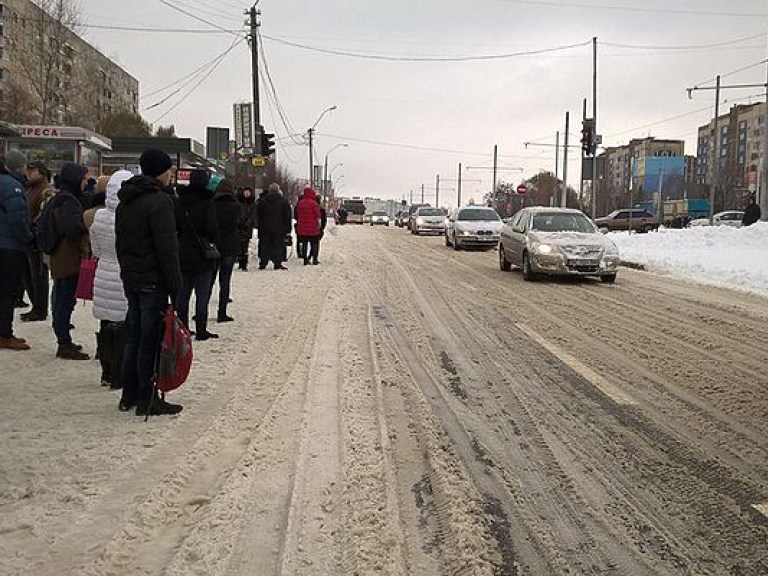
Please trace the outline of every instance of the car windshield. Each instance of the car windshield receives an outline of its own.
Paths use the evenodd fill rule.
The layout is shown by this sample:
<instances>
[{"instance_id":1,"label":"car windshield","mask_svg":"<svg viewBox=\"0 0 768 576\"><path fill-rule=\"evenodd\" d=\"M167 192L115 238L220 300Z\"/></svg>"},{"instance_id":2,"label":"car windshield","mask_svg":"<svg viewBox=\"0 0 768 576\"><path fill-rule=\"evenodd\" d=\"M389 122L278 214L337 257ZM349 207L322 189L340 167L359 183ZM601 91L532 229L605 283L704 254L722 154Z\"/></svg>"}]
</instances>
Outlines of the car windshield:
<instances>
[{"instance_id":1,"label":"car windshield","mask_svg":"<svg viewBox=\"0 0 768 576\"><path fill-rule=\"evenodd\" d=\"M376 211L378 212L373 212L372 216L385 216L387 215L386 212L380 211Z\"/></svg>"},{"instance_id":2,"label":"car windshield","mask_svg":"<svg viewBox=\"0 0 768 576\"><path fill-rule=\"evenodd\" d=\"M550 213L534 214L531 229L536 231L557 232L571 232L594 233L596 229L586 216L580 213L554 212Z\"/></svg>"},{"instance_id":3,"label":"car windshield","mask_svg":"<svg viewBox=\"0 0 768 576\"><path fill-rule=\"evenodd\" d=\"M491 209L484 209L477 208L473 209L460 210L458 217L458 221L497 221L500 219L496 211Z\"/></svg>"},{"instance_id":4,"label":"car windshield","mask_svg":"<svg viewBox=\"0 0 768 576\"><path fill-rule=\"evenodd\" d=\"M438 208L422 208L418 210L418 216L440 216L444 215L443 211Z\"/></svg>"}]
</instances>

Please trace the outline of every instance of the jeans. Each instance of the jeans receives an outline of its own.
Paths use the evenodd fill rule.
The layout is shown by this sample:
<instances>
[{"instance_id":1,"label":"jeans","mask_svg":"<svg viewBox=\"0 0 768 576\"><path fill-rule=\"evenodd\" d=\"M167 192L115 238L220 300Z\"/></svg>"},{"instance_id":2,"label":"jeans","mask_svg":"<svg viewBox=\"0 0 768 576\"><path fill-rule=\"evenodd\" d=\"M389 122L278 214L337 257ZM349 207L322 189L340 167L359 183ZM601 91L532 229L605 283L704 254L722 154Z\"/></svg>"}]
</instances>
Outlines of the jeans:
<instances>
[{"instance_id":1,"label":"jeans","mask_svg":"<svg viewBox=\"0 0 768 576\"><path fill-rule=\"evenodd\" d=\"M27 255L28 265L28 270L25 276L25 288L31 299L32 308L29 312L33 315L39 315L46 318L48 314L49 270L43 259L43 253L39 251L32 251Z\"/></svg>"},{"instance_id":2,"label":"jeans","mask_svg":"<svg viewBox=\"0 0 768 576\"><path fill-rule=\"evenodd\" d=\"M122 400L129 403L148 401L152 395L157 353L160 340L163 315L168 303L168 296L165 291L155 287L129 286L124 288L128 303L127 321L127 337L122 364L121 381L123 385Z\"/></svg>"},{"instance_id":3,"label":"jeans","mask_svg":"<svg viewBox=\"0 0 768 576\"><path fill-rule=\"evenodd\" d=\"M13 336L13 330L12 326L14 317L14 306L24 269L26 265L26 254L20 251L4 249L0 249L0 338L9 338Z\"/></svg>"},{"instance_id":4,"label":"jeans","mask_svg":"<svg viewBox=\"0 0 768 576\"><path fill-rule=\"evenodd\" d=\"M179 292L176 304L177 313L180 319L189 327L189 307L192 291L194 290L196 302L195 303L195 315L199 324L205 328L207 325L208 309L211 293L211 277L214 269L210 268L202 272L195 274L191 274L183 273L183 279L182 286Z\"/></svg>"},{"instance_id":5,"label":"jeans","mask_svg":"<svg viewBox=\"0 0 768 576\"><path fill-rule=\"evenodd\" d=\"M53 295L53 326L58 344L72 344L72 339L70 333L71 318L76 302L76 292L78 280L78 276L74 276L66 278L54 280Z\"/></svg>"},{"instance_id":6,"label":"jeans","mask_svg":"<svg viewBox=\"0 0 768 576\"><path fill-rule=\"evenodd\" d=\"M226 316L228 302L231 290L231 280L234 266L238 259L236 256L224 256L218 262L218 267L213 272L211 279L211 290L215 284L218 274L219 284L218 307L218 317Z\"/></svg>"}]
</instances>

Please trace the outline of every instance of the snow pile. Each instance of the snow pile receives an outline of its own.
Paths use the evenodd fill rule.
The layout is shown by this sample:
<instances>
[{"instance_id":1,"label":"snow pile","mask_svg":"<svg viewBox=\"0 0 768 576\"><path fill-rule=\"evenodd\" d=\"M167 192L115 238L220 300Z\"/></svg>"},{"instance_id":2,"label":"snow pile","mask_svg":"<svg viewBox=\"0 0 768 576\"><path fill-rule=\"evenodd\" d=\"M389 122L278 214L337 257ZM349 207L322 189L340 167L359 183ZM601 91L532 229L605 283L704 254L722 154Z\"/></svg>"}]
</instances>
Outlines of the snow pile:
<instances>
[{"instance_id":1,"label":"snow pile","mask_svg":"<svg viewBox=\"0 0 768 576\"><path fill-rule=\"evenodd\" d=\"M643 265L647 270L698 282L742 290L768 296L768 223L760 222L745 228L734 228L722 226L681 229L665 229L645 234L611 233L610 237L618 246L623 261Z\"/></svg>"}]
</instances>

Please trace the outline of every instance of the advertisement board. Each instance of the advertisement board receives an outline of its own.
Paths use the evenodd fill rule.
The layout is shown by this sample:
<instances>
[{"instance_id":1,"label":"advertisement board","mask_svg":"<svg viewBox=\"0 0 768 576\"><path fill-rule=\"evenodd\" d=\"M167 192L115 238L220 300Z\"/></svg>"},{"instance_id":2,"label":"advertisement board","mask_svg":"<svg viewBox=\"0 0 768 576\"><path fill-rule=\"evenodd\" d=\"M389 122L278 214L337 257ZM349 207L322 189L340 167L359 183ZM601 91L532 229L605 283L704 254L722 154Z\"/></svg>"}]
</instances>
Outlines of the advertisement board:
<instances>
[{"instance_id":1,"label":"advertisement board","mask_svg":"<svg viewBox=\"0 0 768 576\"><path fill-rule=\"evenodd\" d=\"M248 154L254 148L253 137L252 114L252 107L251 103L236 103L233 107L234 116L235 138L236 148L243 153Z\"/></svg>"},{"instance_id":2,"label":"advertisement board","mask_svg":"<svg viewBox=\"0 0 768 576\"><path fill-rule=\"evenodd\" d=\"M632 185L635 190L642 192L643 197L651 198L660 192L663 199L678 199L683 197L685 177L685 158L681 156L649 156L634 159L632 173Z\"/></svg>"}]
</instances>

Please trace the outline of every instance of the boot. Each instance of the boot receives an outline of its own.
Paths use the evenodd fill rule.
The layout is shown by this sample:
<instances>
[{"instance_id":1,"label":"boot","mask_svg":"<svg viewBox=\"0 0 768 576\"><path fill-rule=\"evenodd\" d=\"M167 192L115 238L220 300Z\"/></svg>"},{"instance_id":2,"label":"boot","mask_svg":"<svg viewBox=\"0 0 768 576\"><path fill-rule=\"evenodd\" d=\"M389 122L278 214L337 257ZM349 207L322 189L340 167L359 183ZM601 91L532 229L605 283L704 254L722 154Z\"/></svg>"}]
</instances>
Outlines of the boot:
<instances>
[{"instance_id":1,"label":"boot","mask_svg":"<svg viewBox=\"0 0 768 576\"><path fill-rule=\"evenodd\" d=\"M207 314L205 317L196 319L196 324L195 339L199 341L204 341L210 339L217 339L219 335L208 331L207 326Z\"/></svg>"},{"instance_id":2,"label":"boot","mask_svg":"<svg viewBox=\"0 0 768 576\"><path fill-rule=\"evenodd\" d=\"M111 324L112 332L112 343L111 368L110 389L118 389L122 388L122 381L121 377L122 363L126 339L126 327L124 322L119 322Z\"/></svg>"},{"instance_id":3,"label":"boot","mask_svg":"<svg viewBox=\"0 0 768 576\"><path fill-rule=\"evenodd\" d=\"M108 386L111 382L111 376L112 372L111 367L111 332L108 326L104 326L100 331L96 333L97 348L96 353L96 358L100 361L101 369L101 386Z\"/></svg>"},{"instance_id":4,"label":"boot","mask_svg":"<svg viewBox=\"0 0 768 576\"><path fill-rule=\"evenodd\" d=\"M30 346L26 342L25 340L12 336L7 338L0 338L0 349L16 350L20 351L29 350Z\"/></svg>"},{"instance_id":5,"label":"boot","mask_svg":"<svg viewBox=\"0 0 768 576\"><path fill-rule=\"evenodd\" d=\"M183 409L183 405L168 403L155 392L154 391L151 399L139 401L136 405L136 415L141 416L146 416L150 415L154 416L161 415L172 415L180 413Z\"/></svg>"},{"instance_id":6,"label":"boot","mask_svg":"<svg viewBox=\"0 0 768 576\"><path fill-rule=\"evenodd\" d=\"M82 351L75 345L71 343L66 344L59 344L56 355L57 358L69 360L89 360L90 356Z\"/></svg>"},{"instance_id":7,"label":"boot","mask_svg":"<svg viewBox=\"0 0 768 576\"><path fill-rule=\"evenodd\" d=\"M219 323L223 323L235 321L233 317L227 315L225 311L223 312L220 311L217 316L217 322Z\"/></svg>"}]
</instances>

